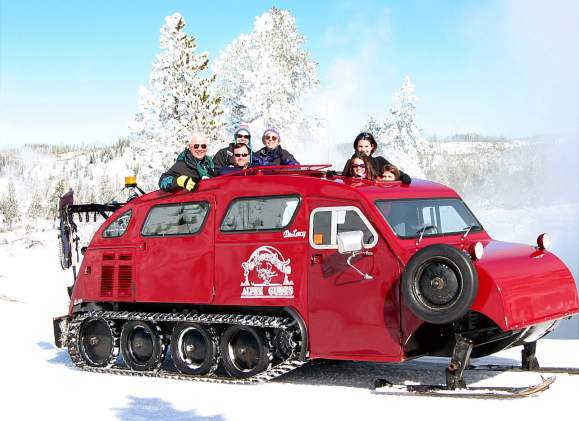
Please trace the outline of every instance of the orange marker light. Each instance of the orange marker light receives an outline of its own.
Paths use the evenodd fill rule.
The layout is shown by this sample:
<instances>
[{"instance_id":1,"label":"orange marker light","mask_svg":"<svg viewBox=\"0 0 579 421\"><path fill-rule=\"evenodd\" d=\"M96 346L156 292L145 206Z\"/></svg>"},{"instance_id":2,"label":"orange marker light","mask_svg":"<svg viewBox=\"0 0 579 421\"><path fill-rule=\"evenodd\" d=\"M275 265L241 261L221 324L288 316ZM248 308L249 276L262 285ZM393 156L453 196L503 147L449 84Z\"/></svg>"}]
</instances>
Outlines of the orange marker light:
<instances>
[{"instance_id":1,"label":"orange marker light","mask_svg":"<svg viewBox=\"0 0 579 421\"><path fill-rule=\"evenodd\" d=\"M314 243L317 245L322 245L324 241L323 240L323 234L314 234Z\"/></svg>"},{"instance_id":2,"label":"orange marker light","mask_svg":"<svg viewBox=\"0 0 579 421\"><path fill-rule=\"evenodd\" d=\"M125 187L135 187L137 184L136 176L126 176L125 179Z\"/></svg>"}]
</instances>

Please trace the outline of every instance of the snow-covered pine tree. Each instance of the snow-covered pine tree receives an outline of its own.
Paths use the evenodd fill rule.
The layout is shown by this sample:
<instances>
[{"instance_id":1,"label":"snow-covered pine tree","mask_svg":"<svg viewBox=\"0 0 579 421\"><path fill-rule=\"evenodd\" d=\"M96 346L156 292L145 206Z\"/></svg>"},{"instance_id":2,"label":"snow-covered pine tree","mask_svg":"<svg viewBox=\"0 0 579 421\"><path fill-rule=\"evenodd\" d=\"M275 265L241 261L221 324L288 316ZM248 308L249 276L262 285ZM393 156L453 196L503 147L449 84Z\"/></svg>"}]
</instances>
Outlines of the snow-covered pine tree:
<instances>
[{"instance_id":1,"label":"snow-covered pine tree","mask_svg":"<svg viewBox=\"0 0 579 421\"><path fill-rule=\"evenodd\" d=\"M304 117L300 101L303 96L313 90L319 83L317 75L316 64L307 52L303 50L304 37L298 32L294 16L288 10L282 10L275 8L256 17L252 33L242 34L221 51L218 58L214 63L213 69L218 78L216 88L219 96L223 98L224 119L227 128L233 128L241 122L248 122L254 132L254 138L258 138L266 127L275 126L281 131L282 147L290 149L300 136L300 127L312 126L303 123Z\"/></svg>"},{"instance_id":2,"label":"snow-covered pine tree","mask_svg":"<svg viewBox=\"0 0 579 421\"><path fill-rule=\"evenodd\" d=\"M393 97L393 103L383 128L376 134L381 152L388 160L415 177L424 177L428 163L428 158L430 145L423 136L416 122L416 103L419 99L415 94L415 89L409 76L405 76L402 87Z\"/></svg>"},{"instance_id":3,"label":"snow-covered pine tree","mask_svg":"<svg viewBox=\"0 0 579 421\"><path fill-rule=\"evenodd\" d=\"M151 68L148 88L140 86L138 110L133 120L129 125L130 135L136 159L143 162L139 183L146 189L156 188L157 180L163 169L171 165L176 155L183 150L192 132L201 131L207 134L210 141L216 141L221 123L220 99L210 92L210 87L215 80L215 76L202 76L208 71L208 53L196 54L197 43L195 38L184 33L185 20L178 12L166 18L160 30L160 43L161 51L157 56Z\"/></svg>"},{"instance_id":4,"label":"snow-covered pine tree","mask_svg":"<svg viewBox=\"0 0 579 421\"><path fill-rule=\"evenodd\" d=\"M0 209L4 217L4 220L8 230L12 229L14 223L19 221L21 217L21 214L18 201L17 201L14 184L11 179L8 184L8 190L7 194L3 196L0 205Z\"/></svg>"},{"instance_id":5,"label":"snow-covered pine tree","mask_svg":"<svg viewBox=\"0 0 579 421\"><path fill-rule=\"evenodd\" d=\"M49 197L46 207L47 212L47 216L49 219L53 219L57 217L58 213L58 209L59 201L65 192L67 183L64 178L60 178L55 185Z\"/></svg>"},{"instance_id":6,"label":"snow-covered pine tree","mask_svg":"<svg viewBox=\"0 0 579 421\"><path fill-rule=\"evenodd\" d=\"M41 196L39 192L35 191L33 195L27 211L27 217L33 220L36 220L44 216L45 211L42 205Z\"/></svg>"}]
</instances>

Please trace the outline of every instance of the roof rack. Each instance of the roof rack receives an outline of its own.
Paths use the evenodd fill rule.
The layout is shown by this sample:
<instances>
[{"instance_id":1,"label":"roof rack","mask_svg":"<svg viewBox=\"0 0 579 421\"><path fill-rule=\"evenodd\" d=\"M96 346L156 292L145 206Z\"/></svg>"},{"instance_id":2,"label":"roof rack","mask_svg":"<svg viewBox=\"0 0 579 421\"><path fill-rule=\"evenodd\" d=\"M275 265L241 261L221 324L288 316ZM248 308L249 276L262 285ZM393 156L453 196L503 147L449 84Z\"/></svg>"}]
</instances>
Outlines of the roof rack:
<instances>
[{"instance_id":1,"label":"roof rack","mask_svg":"<svg viewBox=\"0 0 579 421\"><path fill-rule=\"evenodd\" d=\"M262 175L296 174L305 175L315 174L319 175L324 170L333 166L330 164L313 164L311 165L290 165L268 166L251 167L243 170L235 171L225 174L219 177L228 176Z\"/></svg>"}]
</instances>

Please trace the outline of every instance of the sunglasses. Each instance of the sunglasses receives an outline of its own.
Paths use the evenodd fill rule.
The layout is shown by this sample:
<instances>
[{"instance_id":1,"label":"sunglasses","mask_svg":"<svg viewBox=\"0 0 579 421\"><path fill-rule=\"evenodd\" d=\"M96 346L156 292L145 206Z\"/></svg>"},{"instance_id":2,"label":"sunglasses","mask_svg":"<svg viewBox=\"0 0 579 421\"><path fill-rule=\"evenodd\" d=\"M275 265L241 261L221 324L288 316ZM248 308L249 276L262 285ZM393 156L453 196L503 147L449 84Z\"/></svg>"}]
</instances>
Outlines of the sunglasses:
<instances>
[{"instance_id":1,"label":"sunglasses","mask_svg":"<svg viewBox=\"0 0 579 421\"><path fill-rule=\"evenodd\" d=\"M246 157L250 154L246 153L235 153L234 156L237 157Z\"/></svg>"},{"instance_id":2,"label":"sunglasses","mask_svg":"<svg viewBox=\"0 0 579 421\"><path fill-rule=\"evenodd\" d=\"M194 144L193 147L195 149L207 149L207 145L205 144Z\"/></svg>"},{"instance_id":3,"label":"sunglasses","mask_svg":"<svg viewBox=\"0 0 579 421\"><path fill-rule=\"evenodd\" d=\"M276 140L279 138L276 136L266 135L268 136L264 136L264 139L267 140Z\"/></svg>"},{"instance_id":4,"label":"sunglasses","mask_svg":"<svg viewBox=\"0 0 579 421\"><path fill-rule=\"evenodd\" d=\"M355 168L366 168L366 165L364 164L352 164L352 167Z\"/></svg>"},{"instance_id":5,"label":"sunglasses","mask_svg":"<svg viewBox=\"0 0 579 421\"><path fill-rule=\"evenodd\" d=\"M237 137L239 139L250 139L250 135L246 135L238 134Z\"/></svg>"}]
</instances>

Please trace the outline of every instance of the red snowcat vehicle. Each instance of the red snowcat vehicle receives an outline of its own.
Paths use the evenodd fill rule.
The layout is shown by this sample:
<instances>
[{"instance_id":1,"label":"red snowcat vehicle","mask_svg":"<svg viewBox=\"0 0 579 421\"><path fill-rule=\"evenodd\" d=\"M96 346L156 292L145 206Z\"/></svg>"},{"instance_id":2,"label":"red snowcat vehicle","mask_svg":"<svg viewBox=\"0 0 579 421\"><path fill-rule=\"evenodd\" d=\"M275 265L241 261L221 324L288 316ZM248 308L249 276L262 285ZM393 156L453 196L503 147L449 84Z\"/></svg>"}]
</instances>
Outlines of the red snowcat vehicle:
<instances>
[{"instance_id":1,"label":"red snowcat vehicle","mask_svg":"<svg viewBox=\"0 0 579 421\"><path fill-rule=\"evenodd\" d=\"M554 329L559 321L579 313L579 303L574 279L565 264L548 250L548 235L542 234L535 246L494 241L454 190L433 182L416 180L409 184L352 179L325 172L329 165L310 166L258 167L203 181L198 191L154 192L134 197L124 204L74 205L70 194L61 201L62 268L71 267L76 227L73 214L101 213L106 219L83 252L82 262L74 278L68 315L53 319L57 347L66 347L74 364L84 370L229 382L267 381L315 359L398 362L422 356L452 357L446 372L447 385L429 386L427 390L465 388L463 374L471 358L482 357L515 345L524 345L522 367L536 370L535 342Z\"/></svg>"}]
</instances>

